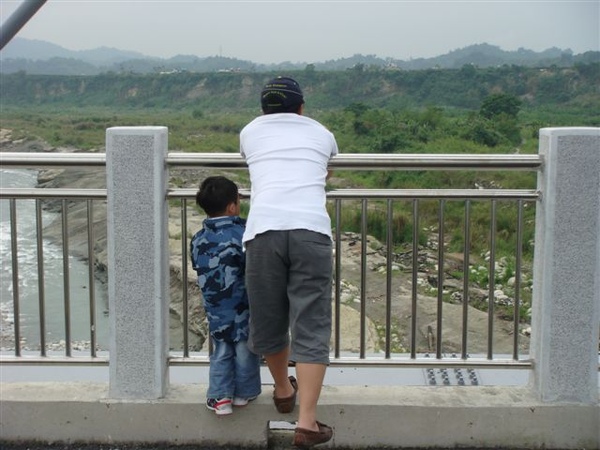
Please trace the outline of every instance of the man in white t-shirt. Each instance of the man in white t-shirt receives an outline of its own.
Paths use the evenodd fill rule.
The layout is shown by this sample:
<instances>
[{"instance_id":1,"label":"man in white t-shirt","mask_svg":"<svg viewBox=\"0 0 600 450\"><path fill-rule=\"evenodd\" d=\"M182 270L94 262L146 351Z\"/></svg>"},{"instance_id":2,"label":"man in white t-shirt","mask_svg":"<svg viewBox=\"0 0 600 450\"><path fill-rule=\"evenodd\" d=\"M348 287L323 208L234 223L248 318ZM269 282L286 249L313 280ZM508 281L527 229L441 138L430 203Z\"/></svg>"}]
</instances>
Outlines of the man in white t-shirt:
<instances>
[{"instance_id":1,"label":"man in white t-shirt","mask_svg":"<svg viewBox=\"0 0 600 450\"><path fill-rule=\"evenodd\" d=\"M330 158L338 153L337 143L332 133L318 122L302 115L304 100L299 84L291 78L279 77L267 83L261 93L262 114L251 122L240 132L240 150L248 165L251 183L251 204L243 240L246 250L246 282L251 312L249 346L255 353L263 355L275 383L273 398L277 410L282 413L292 412L299 395L299 414L293 445L306 448L331 440L332 428L316 420L316 409L329 359L331 327L332 238L330 217L327 212L325 188ZM288 375L288 360L295 363L297 379Z\"/></svg>"}]
</instances>

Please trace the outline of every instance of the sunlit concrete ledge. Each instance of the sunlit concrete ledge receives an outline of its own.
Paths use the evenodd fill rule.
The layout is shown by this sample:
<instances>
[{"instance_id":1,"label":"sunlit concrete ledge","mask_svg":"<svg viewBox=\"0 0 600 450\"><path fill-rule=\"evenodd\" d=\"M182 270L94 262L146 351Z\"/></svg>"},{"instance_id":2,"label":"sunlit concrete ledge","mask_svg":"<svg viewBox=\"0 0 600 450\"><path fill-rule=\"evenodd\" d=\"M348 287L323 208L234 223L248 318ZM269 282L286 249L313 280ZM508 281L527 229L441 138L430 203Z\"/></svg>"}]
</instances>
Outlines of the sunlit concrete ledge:
<instances>
[{"instance_id":1,"label":"sunlit concrete ledge","mask_svg":"<svg viewBox=\"0 0 600 450\"><path fill-rule=\"evenodd\" d=\"M451 448L598 449L600 445L600 405L545 403L536 400L529 387L455 386L324 386L319 408L319 419L335 427L335 436L328 448ZM236 408L232 416L220 418L203 406L207 385L172 385L164 398L153 400L114 400L109 398L108 383L71 382L67 383L5 383L1 384L0 427L1 440L5 442L34 441L50 443L122 444L167 443L174 445L190 445L241 446L249 448L268 448L270 423L281 421L295 422L296 414L283 415L276 412L272 403L270 386L265 386L261 396L245 408Z\"/></svg>"}]
</instances>

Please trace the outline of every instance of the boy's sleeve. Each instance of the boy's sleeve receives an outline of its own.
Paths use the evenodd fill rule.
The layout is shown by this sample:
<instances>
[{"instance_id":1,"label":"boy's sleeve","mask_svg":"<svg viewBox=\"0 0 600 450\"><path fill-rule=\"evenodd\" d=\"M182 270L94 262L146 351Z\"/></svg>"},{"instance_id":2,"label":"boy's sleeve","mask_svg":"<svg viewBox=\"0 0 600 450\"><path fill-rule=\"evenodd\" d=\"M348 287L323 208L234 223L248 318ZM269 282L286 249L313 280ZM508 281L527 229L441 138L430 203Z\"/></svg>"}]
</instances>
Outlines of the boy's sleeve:
<instances>
[{"instance_id":1,"label":"boy's sleeve","mask_svg":"<svg viewBox=\"0 0 600 450\"><path fill-rule=\"evenodd\" d=\"M189 248L189 253L192 266L195 270L197 266L196 267L195 248L195 243L194 245L195 235L190 241Z\"/></svg>"}]
</instances>

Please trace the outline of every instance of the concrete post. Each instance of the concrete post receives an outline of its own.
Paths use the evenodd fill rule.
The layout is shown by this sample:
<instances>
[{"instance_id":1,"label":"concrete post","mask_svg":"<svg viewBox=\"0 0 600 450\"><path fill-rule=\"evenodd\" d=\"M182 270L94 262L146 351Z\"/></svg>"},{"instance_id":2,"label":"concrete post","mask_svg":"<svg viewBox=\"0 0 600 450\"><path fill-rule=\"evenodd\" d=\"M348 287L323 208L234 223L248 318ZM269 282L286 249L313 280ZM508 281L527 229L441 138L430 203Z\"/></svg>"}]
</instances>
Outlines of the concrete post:
<instances>
[{"instance_id":1,"label":"concrete post","mask_svg":"<svg viewBox=\"0 0 600 450\"><path fill-rule=\"evenodd\" d=\"M168 183L168 172L165 160L168 150L168 133L166 127L115 127L106 130L107 208L108 293L111 332L109 350L109 397L124 399L155 399L165 396L168 385L168 316L169 294L168 235L167 219L168 209L166 194Z\"/></svg>"},{"instance_id":2,"label":"concrete post","mask_svg":"<svg viewBox=\"0 0 600 450\"><path fill-rule=\"evenodd\" d=\"M537 208L535 246L531 352L534 362L531 382L534 392L540 401L591 404L598 403L598 346L600 319L600 128L549 128L540 130L539 151L544 161L538 180L538 188L543 196Z\"/></svg>"}]
</instances>

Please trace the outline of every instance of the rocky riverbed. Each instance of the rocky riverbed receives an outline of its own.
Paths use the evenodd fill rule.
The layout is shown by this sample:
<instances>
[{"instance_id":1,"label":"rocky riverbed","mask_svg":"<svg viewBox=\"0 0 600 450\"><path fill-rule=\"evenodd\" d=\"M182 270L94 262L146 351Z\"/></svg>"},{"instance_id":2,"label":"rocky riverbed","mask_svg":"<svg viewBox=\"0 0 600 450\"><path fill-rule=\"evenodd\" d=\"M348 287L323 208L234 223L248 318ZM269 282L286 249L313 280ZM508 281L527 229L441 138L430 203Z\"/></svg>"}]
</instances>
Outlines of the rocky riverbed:
<instances>
[{"instance_id":1,"label":"rocky riverbed","mask_svg":"<svg viewBox=\"0 0 600 450\"><path fill-rule=\"evenodd\" d=\"M360 236L353 233L342 233L340 244L341 269L340 278L342 286L340 312L341 352L356 352L360 345L360 316L361 246ZM384 344L386 313L386 255L382 244L369 236L366 259L367 269L365 297L367 352L381 351ZM435 331L437 327L437 300L436 293L437 253L436 244L433 240L430 245L419 250L417 320L417 349L419 353L434 352L438 345L435 341ZM404 352L409 350L412 309L412 253L408 252L394 255L391 293L391 343L393 351ZM171 207L169 223L170 269L170 299L171 349L181 349L183 342L183 272L181 253L182 237L180 207ZM442 287L453 301L443 303L443 337L442 348L445 353L459 353L461 348L463 307L461 298L462 282L449 276ZM105 172L97 169L45 169L39 171L38 184L40 188L105 188ZM190 350L199 350L204 346L207 330L200 294L195 282L195 275L188 261L188 278L187 289L189 325L188 339ZM68 233L70 253L78 257L88 260L87 227L87 202L68 201L69 226ZM93 216L94 248L94 265L99 282L106 282L107 255L106 250L106 213L105 202L94 202ZM486 353L488 338L488 314L469 305L467 334L470 353ZM512 322L496 318L493 323L494 347L496 353L512 353L513 333L518 332L521 352L528 352L527 325L514 331ZM43 142L35 141L12 141L10 130L2 130L0 134L0 151L37 152L78 152L72 148L54 148ZM171 171L171 178L176 179L179 187L195 188L211 170L189 170ZM9 348L14 345L9 311L2 311L2 325L0 347ZM186 238L200 228L202 217L194 205L188 205ZM59 242L63 239L59 220L44 230L44 236ZM444 262L447 274L462 267L462 255L449 255ZM473 286L470 297L485 302L488 292ZM47 201L44 206L57 211L61 203ZM236 180L238 174L234 172L225 174Z\"/></svg>"}]
</instances>

